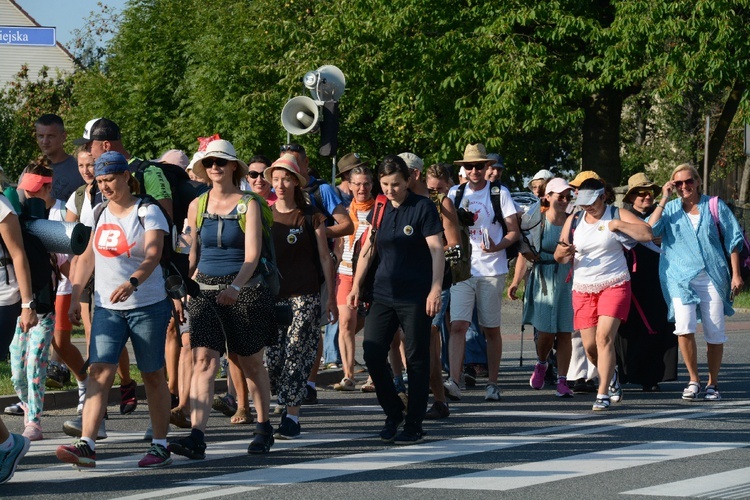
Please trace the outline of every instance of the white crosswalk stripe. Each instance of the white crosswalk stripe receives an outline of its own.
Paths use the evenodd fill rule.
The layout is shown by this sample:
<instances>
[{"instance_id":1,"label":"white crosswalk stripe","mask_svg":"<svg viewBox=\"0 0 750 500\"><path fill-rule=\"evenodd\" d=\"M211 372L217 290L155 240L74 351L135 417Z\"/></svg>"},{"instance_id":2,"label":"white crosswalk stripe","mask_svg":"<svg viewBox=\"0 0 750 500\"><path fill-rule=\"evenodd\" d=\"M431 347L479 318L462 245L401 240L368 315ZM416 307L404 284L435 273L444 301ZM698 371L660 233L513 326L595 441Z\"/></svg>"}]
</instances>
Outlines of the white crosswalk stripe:
<instances>
[{"instance_id":1,"label":"white crosswalk stripe","mask_svg":"<svg viewBox=\"0 0 750 500\"><path fill-rule=\"evenodd\" d=\"M741 469L708 475L696 478L623 492L623 494L646 496L695 497L728 499L741 498L750 498L750 467Z\"/></svg>"}]
</instances>

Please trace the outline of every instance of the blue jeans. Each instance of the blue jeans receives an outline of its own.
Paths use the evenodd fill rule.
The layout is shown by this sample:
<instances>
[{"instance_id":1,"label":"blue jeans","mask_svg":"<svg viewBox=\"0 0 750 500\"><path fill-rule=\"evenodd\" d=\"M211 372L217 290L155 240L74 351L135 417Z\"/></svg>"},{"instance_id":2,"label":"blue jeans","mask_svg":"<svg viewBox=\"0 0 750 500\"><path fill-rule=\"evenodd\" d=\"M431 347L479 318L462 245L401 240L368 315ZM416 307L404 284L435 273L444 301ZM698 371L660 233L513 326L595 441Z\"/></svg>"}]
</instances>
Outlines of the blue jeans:
<instances>
[{"instance_id":1,"label":"blue jeans","mask_svg":"<svg viewBox=\"0 0 750 500\"><path fill-rule=\"evenodd\" d=\"M89 351L89 359L91 363L117 364L122 350L130 337L139 370L144 373L150 373L165 367L165 350L166 332L172 311L172 306L168 298L157 303L129 310L116 310L99 307L94 308L91 331L91 339Z\"/></svg>"},{"instance_id":2,"label":"blue jeans","mask_svg":"<svg viewBox=\"0 0 750 500\"><path fill-rule=\"evenodd\" d=\"M341 364L341 357L338 342L339 327L338 322L327 324L325 328L323 358L325 363L336 363Z\"/></svg>"},{"instance_id":3,"label":"blue jeans","mask_svg":"<svg viewBox=\"0 0 750 500\"><path fill-rule=\"evenodd\" d=\"M485 336L483 335L479 326L477 310L475 306L472 322L466 333L465 357L464 364L480 364L487 365L487 344Z\"/></svg>"},{"instance_id":4,"label":"blue jeans","mask_svg":"<svg viewBox=\"0 0 750 500\"><path fill-rule=\"evenodd\" d=\"M432 325L438 327L440 331L441 341L441 361L443 369L447 372L449 371L449 365L448 344L450 332L449 326L446 320L446 313L448 310L450 303L450 288L449 288L441 292L441 309L434 317L432 321Z\"/></svg>"}]
</instances>

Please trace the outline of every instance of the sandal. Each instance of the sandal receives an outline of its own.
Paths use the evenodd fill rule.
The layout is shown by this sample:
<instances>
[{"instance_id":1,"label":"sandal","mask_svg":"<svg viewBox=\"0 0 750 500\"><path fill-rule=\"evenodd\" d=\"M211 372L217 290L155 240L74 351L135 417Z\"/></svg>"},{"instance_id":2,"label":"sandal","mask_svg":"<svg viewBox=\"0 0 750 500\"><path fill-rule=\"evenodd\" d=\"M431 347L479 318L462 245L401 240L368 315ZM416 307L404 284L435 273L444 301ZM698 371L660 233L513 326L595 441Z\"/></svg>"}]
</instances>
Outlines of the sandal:
<instances>
[{"instance_id":1,"label":"sandal","mask_svg":"<svg viewBox=\"0 0 750 500\"><path fill-rule=\"evenodd\" d=\"M696 400L698 396L701 391L701 387L699 382L691 381L685 389L683 390L682 397L683 400Z\"/></svg>"},{"instance_id":2,"label":"sandal","mask_svg":"<svg viewBox=\"0 0 750 500\"><path fill-rule=\"evenodd\" d=\"M360 388L362 392L369 393L375 392L375 386L371 378L369 376L367 380Z\"/></svg>"},{"instance_id":3,"label":"sandal","mask_svg":"<svg viewBox=\"0 0 750 500\"><path fill-rule=\"evenodd\" d=\"M351 378L345 377L338 383L334 384L333 388L337 391L352 391L356 390L355 383Z\"/></svg>"},{"instance_id":4,"label":"sandal","mask_svg":"<svg viewBox=\"0 0 750 500\"><path fill-rule=\"evenodd\" d=\"M238 407L234 415L230 419L230 424L247 424L252 423L252 415L247 408Z\"/></svg>"},{"instance_id":5,"label":"sandal","mask_svg":"<svg viewBox=\"0 0 750 500\"><path fill-rule=\"evenodd\" d=\"M708 385L705 389L705 393L704 400L711 401L717 401L721 400L721 396L718 391L718 385Z\"/></svg>"}]
</instances>

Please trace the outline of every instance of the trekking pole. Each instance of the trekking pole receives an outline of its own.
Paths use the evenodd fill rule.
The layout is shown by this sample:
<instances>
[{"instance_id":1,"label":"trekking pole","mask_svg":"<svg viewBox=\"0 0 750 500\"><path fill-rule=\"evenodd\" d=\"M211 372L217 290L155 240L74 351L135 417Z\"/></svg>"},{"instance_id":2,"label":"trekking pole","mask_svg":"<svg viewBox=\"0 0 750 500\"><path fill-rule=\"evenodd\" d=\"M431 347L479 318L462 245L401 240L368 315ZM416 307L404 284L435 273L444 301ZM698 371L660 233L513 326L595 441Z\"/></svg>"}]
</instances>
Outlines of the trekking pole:
<instances>
[{"instance_id":1,"label":"trekking pole","mask_svg":"<svg viewBox=\"0 0 750 500\"><path fill-rule=\"evenodd\" d=\"M525 326L523 323L521 326L521 344L519 358L519 367L523 367L523 340L524 336Z\"/></svg>"}]
</instances>

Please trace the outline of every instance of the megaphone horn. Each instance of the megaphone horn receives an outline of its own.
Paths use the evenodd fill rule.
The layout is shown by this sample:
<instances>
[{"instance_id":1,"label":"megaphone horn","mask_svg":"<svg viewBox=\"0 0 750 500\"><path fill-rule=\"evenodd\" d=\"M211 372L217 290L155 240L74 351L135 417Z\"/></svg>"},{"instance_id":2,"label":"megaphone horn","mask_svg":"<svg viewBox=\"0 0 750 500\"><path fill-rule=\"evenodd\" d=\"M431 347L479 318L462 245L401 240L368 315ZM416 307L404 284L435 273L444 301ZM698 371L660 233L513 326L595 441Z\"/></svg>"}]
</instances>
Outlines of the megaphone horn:
<instances>
[{"instance_id":1,"label":"megaphone horn","mask_svg":"<svg viewBox=\"0 0 750 500\"><path fill-rule=\"evenodd\" d=\"M304 96L299 96L291 99L284 106L281 113L281 122L286 131L293 135L303 135L317 130L320 114L318 106L311 98Z\"/></svg>"}]
</instances>

